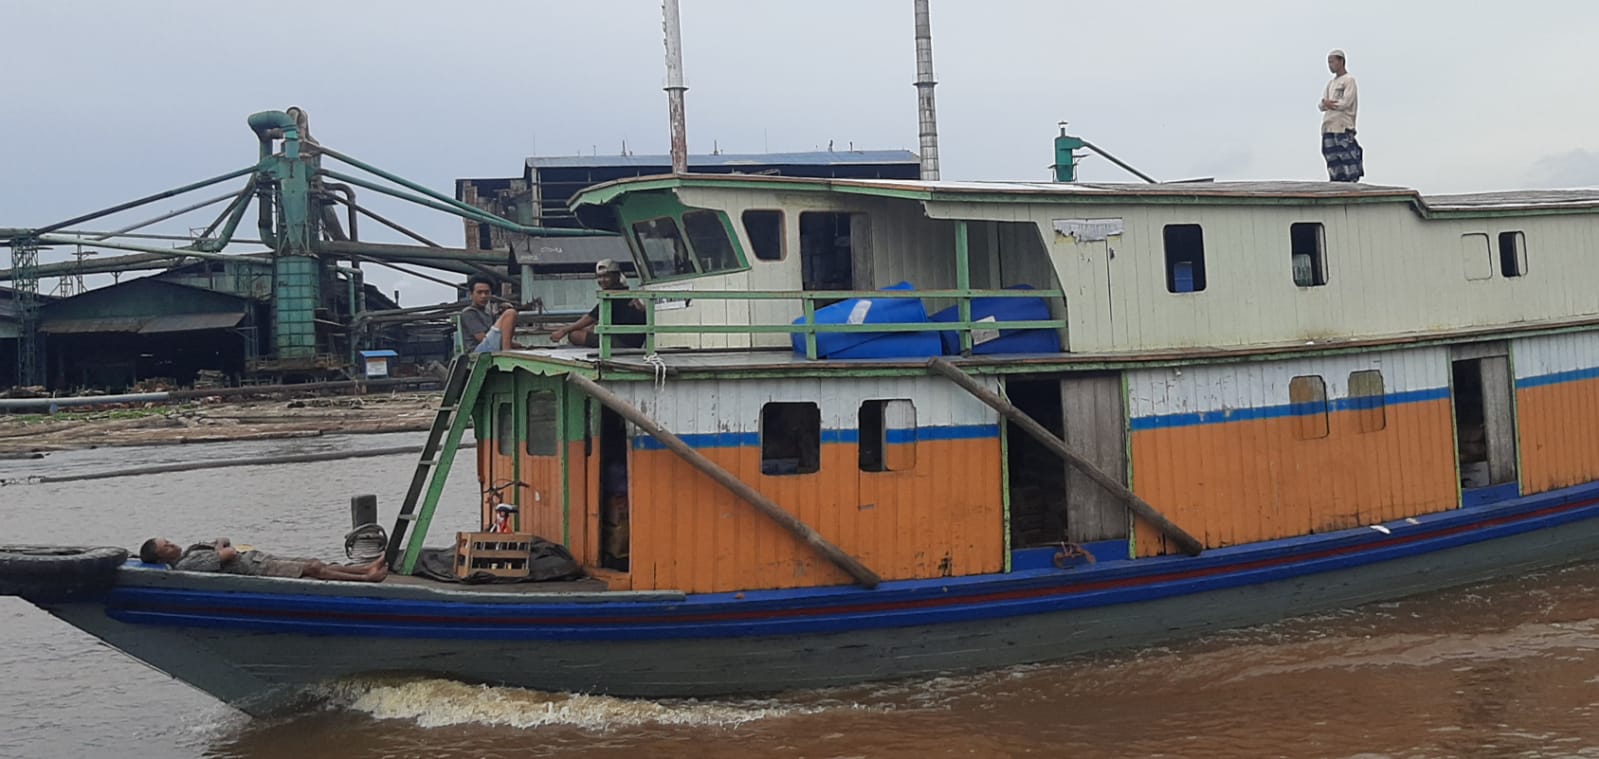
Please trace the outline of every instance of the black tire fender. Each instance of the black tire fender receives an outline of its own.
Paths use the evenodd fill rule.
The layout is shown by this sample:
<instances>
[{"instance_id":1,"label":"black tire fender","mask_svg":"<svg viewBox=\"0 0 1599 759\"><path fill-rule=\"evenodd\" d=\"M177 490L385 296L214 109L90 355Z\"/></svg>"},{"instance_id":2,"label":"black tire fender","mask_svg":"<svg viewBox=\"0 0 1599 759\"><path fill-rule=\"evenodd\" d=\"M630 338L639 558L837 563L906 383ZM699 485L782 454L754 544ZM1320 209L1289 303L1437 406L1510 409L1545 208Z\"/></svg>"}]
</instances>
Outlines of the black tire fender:
<instances>
[{"instance_id":1,"label":"black tire fender","mask_svg":"<svg viewBox=\"0 0 1599 759\"><path fill-rule=\"evenodd\" d=\"M101 576L108 574L127 560L129 553L126 549L114 547L82 547L27 545L0 545L0 576L60 576L77 578Z\"/></svg>"}]
</instances>

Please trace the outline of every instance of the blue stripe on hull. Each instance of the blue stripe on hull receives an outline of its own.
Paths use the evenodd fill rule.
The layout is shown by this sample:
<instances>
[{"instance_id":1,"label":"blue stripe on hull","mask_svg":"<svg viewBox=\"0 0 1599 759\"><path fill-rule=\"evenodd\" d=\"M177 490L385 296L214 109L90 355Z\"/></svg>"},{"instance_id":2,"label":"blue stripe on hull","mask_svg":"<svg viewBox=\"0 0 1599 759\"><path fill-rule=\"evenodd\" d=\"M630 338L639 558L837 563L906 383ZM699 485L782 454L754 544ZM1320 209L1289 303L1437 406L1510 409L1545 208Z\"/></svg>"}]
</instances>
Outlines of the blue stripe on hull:
<instances>
[{"instance_id":1,"label":"blue stripe on hull","mask_svg":"<svg viewBox=\"0 0 1599 759\"><path fill-rule=\"evenodd\" d=\"M1377 406L1376 396L1333 399L1326 403L1298 403L1252 408L1230 409L1139 417L1130 420L1130 428L1136 431L1298 416L1321 413L1325 410L1336 411L1354 411ZM1383 405L1389 405L1431 401L1450 398L1449 388L1442 387L1382 395Z\"/></svg>"},{"instance_id":2,"label":"blue stripe on hull","mask_svg":"<svg viewBox=\"0 0 1599 759\"><path fill-rule=\"evenodd\" d=\"M997 438L999 434L998 425L956 425L954 426L919 427L914 430L889 430L886 434L889 444L930 441L968 440ZM692 447L698 449L748 447L758 447L760 443L759 434L747 432L685 434L679 436ZM853 429L822 430L821 444L856 444L860 441L858 431ZM635 450L666 450L664 444L649 435L638 435L632 441Z\"/></svg>"},{"instance_id":3,"label":"blue stripe on hull","mask_svg":"<svg viewBox=\"0 0 1599 759\"><path fill-rule=\"evenodd\" d=\"M1388 534L1365 528L1210 551L1201 556L1105 561L1086 567L925 581L887 583L873 592L850 588L693 595L677 602L491 604L118 587L106 597L107 613L117 621L291 634L456 639L572 641L637 641L833 633L962 623L1114 606L1211 592L1354 569L1599 518L1599 485L1587 485L1551 494L1421 517L1418 524L1390 522Z\"/></svg>"},{"instance_id":4,"label":"blue stripe on hull","mask_svg":"<svg viewBox=\"0 0 1599 759\"><path fill-rule=\"evenodd\" d=\"M1543 375L1520 378L1515 381L1515 386L1519 389L1524 389L1584 380L1599 378L1599 367L1557 372Z\"/></svg>"}]
</instances>

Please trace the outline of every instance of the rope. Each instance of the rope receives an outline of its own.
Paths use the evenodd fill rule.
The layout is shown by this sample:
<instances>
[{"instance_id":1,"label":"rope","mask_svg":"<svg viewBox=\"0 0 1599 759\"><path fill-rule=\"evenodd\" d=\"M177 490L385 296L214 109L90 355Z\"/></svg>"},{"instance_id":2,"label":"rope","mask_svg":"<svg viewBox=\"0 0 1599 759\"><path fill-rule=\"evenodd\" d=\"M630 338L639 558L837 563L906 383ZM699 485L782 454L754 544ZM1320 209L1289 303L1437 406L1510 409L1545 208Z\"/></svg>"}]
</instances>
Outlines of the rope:
<instances>
[{"instance_id":1,"label":"rope","mask_svg":"<svg viewBox=\"0 0 1599 759\"><path fill-rule=\"evenodd\" d=\"M351 530L345 537L345 549L347 557L358 563L370 563L385 555L388 539L386 532L383 527L375 523L366 523Z\"/></svg>"},{"instance_id":2,"label":"rope","mask_svg":"<svg viewBox=\"0 0 1599 759\"><path fill-rule=\"evenodd\" d=\"M664 390L666 382L668 370L666 362L658 353L653 352L646 355L643 359L645 363L653 368L655 377L655 389L658 394Z\"/></svg>"}]
</instances>

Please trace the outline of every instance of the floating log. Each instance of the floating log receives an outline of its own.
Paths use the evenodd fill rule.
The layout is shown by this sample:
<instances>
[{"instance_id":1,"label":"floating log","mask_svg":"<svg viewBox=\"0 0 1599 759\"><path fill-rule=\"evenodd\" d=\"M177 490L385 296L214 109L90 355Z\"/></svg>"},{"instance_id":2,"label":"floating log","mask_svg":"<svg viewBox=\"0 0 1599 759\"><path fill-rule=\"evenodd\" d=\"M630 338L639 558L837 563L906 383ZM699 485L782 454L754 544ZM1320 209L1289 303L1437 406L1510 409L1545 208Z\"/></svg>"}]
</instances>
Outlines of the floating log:
<instances>
[{"instance_id":1,"label":"floating log","mask_svg":"<svg viewBox=\"0 0 1599 759\"><path fill-rule=\"evenodd\" d=\"M18 484L26 482L49 484L145 475L231 467L315 462L416 453L422 450L422 446L404 446L347 451L251 457L236 459L201 461L139 467L74 475L27 477L0 480L0 484Z\"/></svg>"}]
</instances>

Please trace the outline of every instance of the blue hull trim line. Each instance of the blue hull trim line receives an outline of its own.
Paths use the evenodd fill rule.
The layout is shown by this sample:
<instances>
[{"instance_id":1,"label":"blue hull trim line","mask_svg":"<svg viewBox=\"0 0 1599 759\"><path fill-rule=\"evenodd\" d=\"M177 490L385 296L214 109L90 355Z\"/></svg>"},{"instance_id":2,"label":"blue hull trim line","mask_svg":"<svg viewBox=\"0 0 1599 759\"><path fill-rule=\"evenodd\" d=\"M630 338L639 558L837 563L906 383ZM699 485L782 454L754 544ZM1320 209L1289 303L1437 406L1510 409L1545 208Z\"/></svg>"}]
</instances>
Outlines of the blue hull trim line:
<instances>
[{"instance_id":1,"label":"blue hull trim line","mask_svg":"<svg viewBox=\"0 0 1599 759\"><path fill-rule=\"evenodd\" d=\"M1599 368L1585 368L1517 379L1515 385L1517 389L1524 389L1584 380L1599 378Z\"/></svg>"},{"instance_id":2,"label":"blue hull trim line","mask_svg":"<svg viewBox=\"0 0 1599 759\"><path fill-rule=\"evenodd\" d=\"M1140 417L1131 420L1130 429L1138 431L1309 415L1333 411L1356 411L1377 407L1376 396L1333 399L1327 403L1301 403L1252 408L1230 409ZM1448 387L1428 389L1387 394L1382 397L1383 405L1395 405L1448 399L1450 395Z\"/></svg>"},{"instance_id":3,"label":"blue hull trim line","mask_svg":"<svg viewBox=\"0 0 1599 759\"><path fill-rule=\"evenodd\" d=\"M499 603L426 601L118 586L103 599L108 615L121 622L300 635L438 639L558 641L639 641L823 634L980 621L1122 605L1230 589L1369 566L1599 518L1599 483L1499 503L1386 523L1387 532L1365 528L1208 551L1199 557L1172 556L1133 560L1110 560L1059 570L1053 568L940 580L889 582L870 592L852 587L690 595L681 600L596 603L549 602Z\"/></svg>"},{"instance_id":4,"label":"blue hull trim line","mask_svg":"<svg viewBox=\"0 0 1599 759\"><path fill-rule=\"evenodd\" d=\"M998 425L956 425L958 426L920 427L914 430L888 430L886 434L888 443L894 444L929 441L993 439L999 436ZM686 434L679 436L693 448L700 449L750 447L760 447L759 433L729 432L715 433ZM853 429L841 430L822 430L821 444L856 444L860 441L858 431ZM661 442L647 435L639 435L633 439L633 449L638 450L668 450Z\"/></svg>"}]
</instances>

